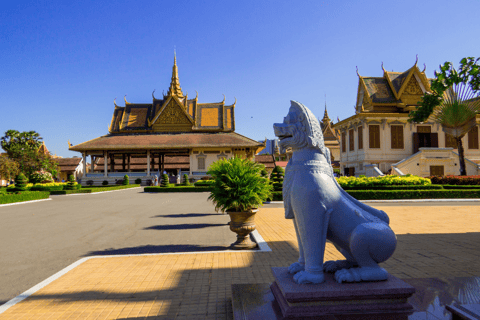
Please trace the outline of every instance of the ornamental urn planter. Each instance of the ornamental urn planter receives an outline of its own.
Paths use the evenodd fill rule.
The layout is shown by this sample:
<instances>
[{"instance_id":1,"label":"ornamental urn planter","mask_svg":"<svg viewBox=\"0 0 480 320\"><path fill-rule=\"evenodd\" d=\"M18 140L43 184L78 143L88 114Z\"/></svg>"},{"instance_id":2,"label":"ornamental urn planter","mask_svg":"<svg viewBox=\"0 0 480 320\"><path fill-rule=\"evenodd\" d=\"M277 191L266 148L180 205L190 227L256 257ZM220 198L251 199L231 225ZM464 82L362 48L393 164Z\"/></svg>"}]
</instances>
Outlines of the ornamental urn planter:
<instances>
[{"instance_id":1,"label":"ornamental urn planter","mask_svg":"<svg viewBox=\"0 0 480 320\"><path fill-rule=\"evenodd\" d=\"M236 250L253 249L258 245L250 239L250 233L256 229L254 221L255 214L259 211L255 208L244 212L231 212L227 211L231 219L230 224L230 230L237 233L237 241L231 244L230 248Z\"/></svg>"}]
</instances>

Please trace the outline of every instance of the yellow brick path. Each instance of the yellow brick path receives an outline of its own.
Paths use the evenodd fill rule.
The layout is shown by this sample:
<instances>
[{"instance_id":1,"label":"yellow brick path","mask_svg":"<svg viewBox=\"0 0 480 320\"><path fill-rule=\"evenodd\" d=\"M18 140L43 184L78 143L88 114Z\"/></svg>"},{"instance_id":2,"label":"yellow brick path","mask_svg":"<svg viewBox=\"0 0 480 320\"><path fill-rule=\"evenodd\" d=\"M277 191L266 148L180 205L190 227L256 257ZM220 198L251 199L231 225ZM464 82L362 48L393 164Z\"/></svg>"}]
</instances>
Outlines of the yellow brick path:
<instances>
[{"instance_id":1,"label":"yellow brick path","mask_svg":"<svg viewBox=\"0 0 480 320\"><path fill-rule=\"evenodd\" d=\"M229 252L180 254L145 256L94 258L88 260L1 314L0 319L194 319L231 319L231 284L273 282L270 267L287 266L297 259L298 250L292 220L285 220L283 209L260 209L256 217L257 229L273 252ZM478 242L480 227L480 208L475 206L440 207L380 207L374 206L384 210L390 215L392 229L396 232L398 240L397 250L392 258L382 265L392 274L400 278L480 276L480 248ZM327 244L325 259L343 259L331 244Z\"/></svg>"}]
</instances>

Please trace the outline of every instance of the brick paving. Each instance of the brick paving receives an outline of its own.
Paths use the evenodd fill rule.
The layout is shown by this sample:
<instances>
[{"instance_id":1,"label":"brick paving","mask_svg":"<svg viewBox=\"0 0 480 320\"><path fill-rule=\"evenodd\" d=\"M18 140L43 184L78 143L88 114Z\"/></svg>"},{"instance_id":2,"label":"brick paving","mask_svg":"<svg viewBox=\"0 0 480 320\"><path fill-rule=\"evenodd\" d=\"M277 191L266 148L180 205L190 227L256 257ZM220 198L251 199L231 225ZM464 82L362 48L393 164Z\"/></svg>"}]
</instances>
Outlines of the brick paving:
<instances>
[{"instance_id":1,"label":"brick paving","mask_svg":"<svg viewBox=\"0 0 480 320\"><path fill-rule=\"evenodd\" d=\"M0 314L0 319L185 319L232 319L231 294L231 284L268 283L273 281L270 267L287 266L296 260L298 251L295 233L291 220L285 220L282 208L262 208L256 216L257 229L272 250L271 252L229 252L126 256L91 258L19 303ZM383 207L379 203L375 207L386 211L390 217L392 229L396 232L398 240L397 249L392 258L381 265L398 278L414 278L480 276L480 247L478 241L480 226L480 209L475 206L447 206L409 207L395 206ZM343 259L333 245L327 244L325 260Z\"/></svg>"}]
</instances>

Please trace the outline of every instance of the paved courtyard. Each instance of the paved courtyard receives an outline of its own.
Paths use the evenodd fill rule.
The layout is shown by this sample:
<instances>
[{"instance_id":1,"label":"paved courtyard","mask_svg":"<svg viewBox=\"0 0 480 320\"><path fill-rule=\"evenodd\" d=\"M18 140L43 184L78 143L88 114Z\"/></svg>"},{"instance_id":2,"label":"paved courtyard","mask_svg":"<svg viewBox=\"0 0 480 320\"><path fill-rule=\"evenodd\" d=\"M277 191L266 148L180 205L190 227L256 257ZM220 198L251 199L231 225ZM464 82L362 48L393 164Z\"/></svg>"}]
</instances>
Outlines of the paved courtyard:
<instances>
[{"instance_id":1,"label":"paved courtyard","mask_svg":"<svg viewBox=\"0 0 480 320\"><path fill-rule=\"evenodd\" d=\"M0 319L226 319L232 319L231 294L231 285L243 283L268 283L273 281L270 267L287 266L297 258L298 250L292 221L284 219L283 209L264 207L256 216L257 229L272 251L268 252L223 252L121 256L96 257L88 259L0 315ZM422 278L480 277L480 249L478 245L480 226L479 206L475 205L438 206L421 204L404 206L400 203L396 205L383 206L378 203L372 205L387 212L391 220L391 225L398 237L398 245L393 257L382 265L393 275L403 279ZM206 201L207 194L187 195L167 194L143 194L131 190L108 194L111 198L93 199L101 195L69 197L45 202L51 205L60 199L66 207L79 209L90 201L96 202L103 214L111 213L112 200L119 201L136 215L143 211L150 220L162 219L162 223L158 222L146 223L147 218L138 218L137 231L152 226L192 224L220 226L209 227L208 235L198 233L192 238L187 234L199 229L170 229L173 245L184 245L187 250L193 245L208 243L203 237L217 238L212 233L223 233L225 245L231 242L231 233L225 225L228 217L221 215L204 215L195 217L196 221L181 223L169 216L196 213L214 214L213 208ZM90 246L76 257L102 254L131 253L130 239L137 239L135 247L156 246L162 238L158 235L147 242L140 241L141 237L133 235L117 244L108 241L98 242L102 237L100 232L90 242ZM151 209L154 204L152 199L165 202L161 208L172 208L167 204L173 201L180 202L185 206L174 213ZM341 259L341 255L328 243L325 259ZM433 303L434 295L423 294L417 297L427 304ZM50 248L38 248L37 257L41 255ZM60 266L41 280L64 268ZM117 230L130 230L126 224ZM122 210L117 213L123 217L128 214ZM27 241L28 237L19 237L17 241ZM49 235L38 236L37 242ZM172 236L181 230L182 236ZM221 247L221 240L214 248ZM63 238L71 236L67 231ZM108 221L123 221L119 218ZM23 253L17 252L17 259ZM78 222L80 226L88 222ZM186 243L189 238L194 242Z\"/></svg>"}]
</instances>

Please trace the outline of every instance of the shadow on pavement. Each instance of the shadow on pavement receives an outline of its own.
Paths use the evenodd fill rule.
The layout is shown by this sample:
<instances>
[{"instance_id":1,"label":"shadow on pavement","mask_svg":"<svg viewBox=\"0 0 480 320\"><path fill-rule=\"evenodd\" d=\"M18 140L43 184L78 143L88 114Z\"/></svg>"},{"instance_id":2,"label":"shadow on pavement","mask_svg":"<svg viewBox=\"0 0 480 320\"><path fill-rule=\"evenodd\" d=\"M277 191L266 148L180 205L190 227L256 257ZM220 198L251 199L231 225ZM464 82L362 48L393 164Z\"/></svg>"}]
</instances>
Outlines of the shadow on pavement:
<instances>
[{"instance_id":1,"label":"shadow on pavement","mask_svg":"<svg viewBox=\"0 0 480 320\"><path fill-rule=\"evenodd\" d=\"M167 225L160 225L148 227L143 229L144 230L173 230L192 229L196 229L212 227L225 226L227 225L225 223L221 224L213 224L195 223L193 224L187 224Z\"/></svg>"},{"instance_id":2,"label":"shadow on pavement","mask_svg":"<svg viewBox=\"0 0 480 320\"><path fill-rule=\"evenodd\" d=\"M180 214L162 215L157 215L150 218L184 218L199 217L215 215L222 215L224 214L212 213L190 213L186 214Z\"/></svg>"},{"instance_id":3,"label":"shadow on pavement","mask_svg":"<svg viewBox=\"0 0 480 320\"><path fill-rule=\"evenodd\" d=\"M228 247L222 246L210 246L188 245L145 245L147 246L142 246L122 248L117 249L111 248L100 251L92 251L84 255L84 257L88 256L109 255L125 255L144 254L167 253L199 252L212 251L223 251L228 249Z\"/></svg>"}]
</instances>

